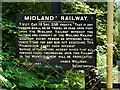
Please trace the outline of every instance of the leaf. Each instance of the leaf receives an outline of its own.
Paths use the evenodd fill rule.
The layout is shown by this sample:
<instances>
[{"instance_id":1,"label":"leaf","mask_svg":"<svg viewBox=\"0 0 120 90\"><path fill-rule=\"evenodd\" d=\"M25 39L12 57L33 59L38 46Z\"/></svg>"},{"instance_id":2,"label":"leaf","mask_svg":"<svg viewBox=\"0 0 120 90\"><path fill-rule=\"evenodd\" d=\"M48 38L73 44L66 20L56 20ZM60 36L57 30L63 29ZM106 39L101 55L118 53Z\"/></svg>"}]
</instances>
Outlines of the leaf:
<instances>
[{"instance_id":1,"label":"leaf","mask_svg":"<svg viewBox=\"0 0 120 90\"><path fill-rule=\"evenodd\" d=\"M7 83L8 80L6 79L1 75L0 76L0 80L1 80Z\"/></svg>"},{"instance_id":2,"label":"leaf","mask_svg":"<svg viewBox=\"0 0 120 90\"><path fill-rule=\"evenodd\" d=\"M42 56L43 59L49 59L49 57L47 56Z\"/></svg>"},{"instance_id":3,"label":"leaf","mask_svg":"<svg viewBox=\"0 0 120 90\"><path fill-rule=\"evenodd\" d=\"M7 27L11 25L5 24L6 28Z\"/></svg>"},{"instance_id":4,"label":"leaf","mask_svg":"<svg viewBox=\"0 0 120 90\"><path fill-rule=\"evenodd\" d=\"M57 65L55 65L56 68L61 69L62 69L62 67Z\"/></svg>"},{"instance_id":5,"label":"leaf","mask_svg":"<svg viewBox=\"0 0 120 90\"><path fill-rule=\"evenodd\" d=\"M10 30L9 31L8 33L12 33L14 31Z\"/></svg>"}]
</instances>

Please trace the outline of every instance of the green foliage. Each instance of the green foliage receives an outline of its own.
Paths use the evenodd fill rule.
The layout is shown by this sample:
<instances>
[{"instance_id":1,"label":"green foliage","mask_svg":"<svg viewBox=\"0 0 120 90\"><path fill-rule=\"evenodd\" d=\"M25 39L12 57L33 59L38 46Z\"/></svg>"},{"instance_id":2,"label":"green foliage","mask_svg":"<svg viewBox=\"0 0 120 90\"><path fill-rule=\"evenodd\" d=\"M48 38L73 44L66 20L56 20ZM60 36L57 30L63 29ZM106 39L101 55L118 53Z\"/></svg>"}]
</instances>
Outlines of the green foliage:
<instances>
[{"instance_id":1,"label":"green foliage","mask_svg":"<svg viewBox=\"0 0 120 90\"><path fill-rule=\"evenodd\" d=\"M98 45L102 45L106 44L107 36L106 38L107 24L106 26L107 22L106 11L107 10L106 3L96 3L94 4L89 2L88 5L86 3L82 2L75 2L73 3L69 2L65 2L63 8L63 13L78 13L82 14L80 13L85 14L96 14L97 15L96 20L97 35L97 43ZM90 7L91 6L93 7Z\"/></svg>"},{"instance_id":2,"label":"green foliage","mask_svg":"<svg viewBox=\"0 0 120 90\"><path fill-rule=\"evenodd\" d=\"M120 59L120 34L119 21L118 12L118 8L119 8L115 2L114 7L114 30L113 34L114 38L114 48L115 46L114 51L114 63L116 63L118 59L119 61Z\"/></svg>"},{"instance_id":3,"label":"green foliage","mask_svg":"<svg viewBox=\"0 0 120 90\"><path fill-rule=\"evenodd\" d=\"M68 74L65 74L66 76L63 80L66 87L68 87L70 90L75 89L85 88L85 80L84 80L86 75L85 75L84 71L80 70L76 71L72 71Z\"/></svg>"},{"instance_id":4,"label":"green foliage","mask_svg":"<svg viewBox=\"0 0 120 90\"><path fill-rule=\"evenodd\" d=\"M85 88L84 84L85 80L84 81L85 76L84 72L79 70L77 71L61 71L61 72L53 70L49 71L43 71L39 70L39 68L44 68L48 67L51 68L49 65L41 66L33 64L28 64L30 63L27 59L23 59L19 60L15 58L16 54L16 43L17 35L27 39L29 38L25 36L21 36L17 31L16 32L17 28L15 24L15 18L17 13L23 13L27 14L36 13L43 14L47 14L51 13L51 3L35 2L30 3L26 2L19 3L15 3L9 2L11 3L7 3L3 3L2 23L3 39L2 37L3 47L3 53L2 59L3 67L1 70L3 74L0 77L0 79L4 88L11 89L16 89L20 90L27 89L37 89L35 90L45 89L64 88L72 90L72 89ZM96 25L97 31L97 50L98 54L97 55L98 63L97 63L99 67L98 68L97 73L104 74L102 81L106 81L106 54L106 41L107 17L106 13L107 9L106 3L93 3L95 4L88 2L87 3L81 2L64 2L63 5L63 10L62 8L63 13L70 13L95 14L97 13ZM120 50L119 46L120 40L118 33L118 24L117 9L116 7L114 12L115 16L114 29L115 45L117 46L118 50ZM117 67L115 67L114 70L114 81L116 81L118 76L116 76ZM42 56L43 60L49 58L46 56ZM42 49L47 49L44 47L39 47ZM56 65L56 68L61 68L61 67ZM30 41L31 43L35 41Z\"/></svg>"},{"instance_id":5,"label":"green foliage","mask_svg":"<svg viewBox=\"0 0 120 90\"><path fill-rule=\"evenodd\" d=\"M43 71L37 70L35 69L35 65L28 65L28 64L24 62L25 63L22 63L18 60L14 58L9 56L10 55L6 55L10 58L3 57L4 61L3 62L3 68L2 73L3 73L0 79L2 80L3 87L5 87L9 89L13 88L13 87L17 89L32 88L36 89L37 88L41 89L45 87L48 88L52 88L50 87L54 88L58 87L60 82L61 82L60 76L56 74L56 76L52 76L55 72L50 71L50 72Z\"/></svg>"},{"instance_id":6,"label":"green foliage","mask_svg":"<svg viewBox=\"0 0 120 90\"><path fill-rule=\"evenodd\" d=\"M107 70L106 72L107 66L107 62L106 59L107 59L106 55L107 57L105 47L104 48L100 46L98 46L98 51L97 54L98 52L97 57L97 61L100 63L97 63L97 67L98 65L96 72L97 73L101 74L102 76L102 82L106 82L107 80L106 76L107 78ZM113 82L117 82L120 80L118 80L120 75L118 73L118 66L117 65L113 67Z\"/></svg>"}]
</instances>

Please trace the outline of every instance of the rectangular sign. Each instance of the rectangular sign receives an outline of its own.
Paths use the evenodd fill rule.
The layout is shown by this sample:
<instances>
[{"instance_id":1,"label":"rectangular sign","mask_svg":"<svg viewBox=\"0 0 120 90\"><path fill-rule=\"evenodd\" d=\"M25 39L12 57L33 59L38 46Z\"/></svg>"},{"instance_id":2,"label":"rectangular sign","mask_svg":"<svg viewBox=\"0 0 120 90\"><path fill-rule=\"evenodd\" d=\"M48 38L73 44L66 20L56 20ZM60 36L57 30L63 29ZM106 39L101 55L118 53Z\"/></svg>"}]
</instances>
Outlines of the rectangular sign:
<instances>
[{"instance_id":1,"label":"rectangular sign","mask_svg":"<svg viewBox=\"0 0 120 90\"><path fill-rule=\"evenodd\" d=\"M41 65L41 66L46 64L46 60L52 67L56 68L56 64L58 66L61 66L63 70L68 70L72 68L77 69L79 70L84 69L92 68L96 66L96 51L95 53L96 45L96 14L55 14L47 15L27 14L18 14L17 17L17 25L19 29L18 31L19 31L18 45L17 52L18 58L26 58L28 59L35 64ZM43 58L44 56L46 59L45 61Z\"/></svg>"}]
</instances>

